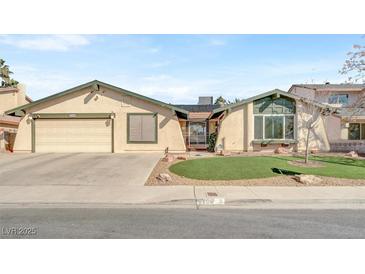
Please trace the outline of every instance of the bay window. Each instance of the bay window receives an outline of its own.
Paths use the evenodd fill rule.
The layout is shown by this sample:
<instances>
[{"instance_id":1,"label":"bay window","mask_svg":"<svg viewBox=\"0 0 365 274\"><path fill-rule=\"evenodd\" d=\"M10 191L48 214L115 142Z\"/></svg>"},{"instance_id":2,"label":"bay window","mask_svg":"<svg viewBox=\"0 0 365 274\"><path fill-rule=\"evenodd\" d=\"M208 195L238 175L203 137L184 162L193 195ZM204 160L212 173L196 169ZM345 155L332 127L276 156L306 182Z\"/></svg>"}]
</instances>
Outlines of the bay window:
<instances>
[{"instance_id":1,"label":"bay window","mask_svg":"<svg viewBox=\"0 0 365 274\"><path fill-rule=\"evenodd\" d=\"M294 140L294 115L254 115L254 136L255 140L276 139L281 139Z\"/></svg>"},{"instance_id":2,"label":"bay window","mask_svg":"<svg viewBox=\"0 0 365 274\"><path fill-rule=\"evenodd\" d=\"M289 98L284 97L276 98L267 97L254 101L254 140L270 140L274 139L279 140L294 140L295 136L294 132L295 126L295 101Z\"/></svg>"}]
</instances>

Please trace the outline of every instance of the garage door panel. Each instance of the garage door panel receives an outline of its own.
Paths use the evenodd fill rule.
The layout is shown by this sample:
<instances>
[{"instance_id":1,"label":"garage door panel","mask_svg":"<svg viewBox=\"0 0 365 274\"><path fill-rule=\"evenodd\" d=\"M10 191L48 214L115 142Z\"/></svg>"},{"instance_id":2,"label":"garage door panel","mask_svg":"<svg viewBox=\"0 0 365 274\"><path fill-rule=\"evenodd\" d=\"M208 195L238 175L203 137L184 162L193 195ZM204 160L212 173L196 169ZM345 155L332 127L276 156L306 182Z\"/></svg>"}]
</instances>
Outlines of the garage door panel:
<instances>
[{"instance_id":1,"label":"garage door panel","mask_svg":"<svg viewBox=\"0 0 365 274\"><path fill-rule=\"evenodd\" d=\"M35 125L36 152L111 152L111 131L111 123L109 119L38 119Z\"/></svg>"}]
</instances>

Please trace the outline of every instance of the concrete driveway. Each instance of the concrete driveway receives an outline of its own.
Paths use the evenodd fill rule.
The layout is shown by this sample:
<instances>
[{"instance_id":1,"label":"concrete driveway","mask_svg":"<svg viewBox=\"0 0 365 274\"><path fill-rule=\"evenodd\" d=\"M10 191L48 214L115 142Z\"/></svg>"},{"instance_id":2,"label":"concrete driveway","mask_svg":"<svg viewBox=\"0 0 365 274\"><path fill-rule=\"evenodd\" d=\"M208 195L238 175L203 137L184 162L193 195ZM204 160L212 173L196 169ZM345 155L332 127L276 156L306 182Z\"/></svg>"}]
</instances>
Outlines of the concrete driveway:
<instances>
[{"instance_id":1,"label":"concrete driveway","mask_svg":"<svg viewBox=\"0 0 365 274\"><path fill-rule=\"evenodd\" d=\"M159 159L163 156L161 153L138 153L116 154L88 154L84 153L68 154L60 154L50 153L48 154L0 154L0 186L44 186L48 185L71 186L143 186L146 180Z\"/></svg>"}]
</instances>

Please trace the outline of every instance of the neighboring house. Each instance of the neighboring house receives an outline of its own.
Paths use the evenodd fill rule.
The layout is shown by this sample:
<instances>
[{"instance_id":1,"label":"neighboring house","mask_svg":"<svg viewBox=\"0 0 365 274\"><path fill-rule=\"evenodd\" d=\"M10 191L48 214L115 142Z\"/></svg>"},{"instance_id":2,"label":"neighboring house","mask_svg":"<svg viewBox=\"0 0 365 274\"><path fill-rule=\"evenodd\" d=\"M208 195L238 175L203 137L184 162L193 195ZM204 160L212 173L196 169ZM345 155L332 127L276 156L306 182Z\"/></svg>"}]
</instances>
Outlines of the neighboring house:
<instances>
[{"instance_id":1,"label":"neighboring house","mask_svg":"<svg viewBox=\"0 0 365 274\"><path fill-rule=\"evenodd\" d=\"M16 133L20 119L19 117L10 116L4 114L5 110L29 103L32 101L25 93L25 86L19 83L16 88L14 87L0 88L0 151L4 151L7 150L12 151Z\"/></svg>"},{"instance_id":2,"label":"neighboring house","mask_svg":"<svg viewBox=\"0 0 365 274\"><path fill-rule=\"evenodd\" d=\"M79 86L10 110L5 113L21 118L14 146L14 151L43 152L105 152L158 151L183 152L192 149L206 149L208 135L216 131L217 136L216 150L237 151L272 150L279 146L284 146L294 150L304 150L306 131L303 127L303 119L306 115L306 105L299 96L279 90L274 90L248 99L238 103L225 106L213 105L213 97L200 97L198 105L173 105L158 101L96 80ZM322 118L314 131L311 147L326 151L330 149ZM321 108L326 106L319 104Z\"/></svg>"},{"instance_id":3,"label":"neighboring house","mask_svg":"<svg viewBox=\"0 0 365 274\"><path fill-rule=\"evenodd\" d=\"M308 98L330 106L338 108L338 113L327 118L325 122L326 130L331 149L331 151L337 151L344 152L354 150L365 154L365 84L333 84L327 83L325 84L302 84L294 85L289 89L289 93Z\"/></svg>"}]
</instances>

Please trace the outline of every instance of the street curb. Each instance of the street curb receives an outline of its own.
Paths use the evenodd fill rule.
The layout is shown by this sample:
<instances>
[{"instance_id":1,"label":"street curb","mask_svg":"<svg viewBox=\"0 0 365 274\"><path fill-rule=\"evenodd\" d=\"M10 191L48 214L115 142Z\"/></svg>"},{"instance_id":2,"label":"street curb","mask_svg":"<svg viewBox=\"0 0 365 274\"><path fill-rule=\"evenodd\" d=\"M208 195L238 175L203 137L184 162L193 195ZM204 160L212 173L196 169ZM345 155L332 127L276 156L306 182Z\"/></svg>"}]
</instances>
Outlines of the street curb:
<instances>
[{"instance_id":1,"label":"street curb","mask_svg":"<svg viewBox=\"0 0 365 274\"><path fill-rule=\"evenodd\" d=\"M198 201L193 199L183 199L179 200L164 201L153 203L89 203L85 202L77 203L64 202L52 203L41 203L37 202L21 203L0 203L0 208L80 208L160 208L175 208L206 209L218 208L221 209L281 209L365 209L365 199L322 199L300 200L281 200L259 199L245 199L228 201L223 204L197 204Z\"/></svg>"}]
</instances>

